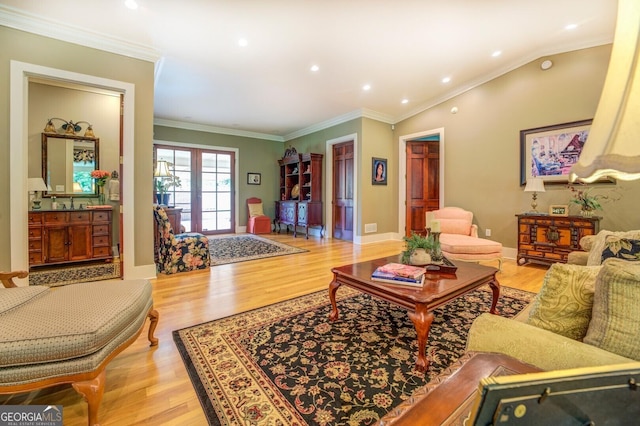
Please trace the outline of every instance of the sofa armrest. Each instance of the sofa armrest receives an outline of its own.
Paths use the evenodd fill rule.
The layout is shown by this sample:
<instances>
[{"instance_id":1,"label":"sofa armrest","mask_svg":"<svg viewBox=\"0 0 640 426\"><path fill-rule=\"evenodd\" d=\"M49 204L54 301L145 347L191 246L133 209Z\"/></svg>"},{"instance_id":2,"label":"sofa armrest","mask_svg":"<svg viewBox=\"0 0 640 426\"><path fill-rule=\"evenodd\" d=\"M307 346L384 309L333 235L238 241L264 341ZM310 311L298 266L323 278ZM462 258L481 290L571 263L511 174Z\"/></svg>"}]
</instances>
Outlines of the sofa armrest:
<instances>
[{"instance_id":1,"label":"sofa armrest","mask_svg":"<svg viewBox=\"0 0 640 426\"><path fill-rule=\"evenodd\" d=\"M587 266L589 254L588 252L580 251L573 251L568 254L567 261L568 264Z\"/></svg>"},{"instance_id":2,"label":"sofa armrest","mask_svg":"<svg viewBox=\"0 0 640 426\"><path fill-rule=\"evenodd\" d=\"M473 237L478 238L478 227L476 224L472 224L471 227L470 232L470 236Z\"/></svg>"},{"instance_id":3,"label":"sofa armrest","mask_svg":"<svg viewBox=\"0 0 640 426\"><path fill-rule=\"evenodd\" d=\"M591 345L577 341L525 323L486 313L476 318L469 332L466 351L493 352L505 354L545 370L552 370L635 362L633 360L620 356Z\"/></svg>"},{"instance_id":4,"label":"sofa armrest","mask_svg":"<svg viewBox=\"0 0 640 426\"><path fill-rule=\"evenodd\" d=\"M591 250L596 239L596 235L589 235L582 237L579 242L580 247L587 252Z\"/></svg>"}]
</instances>

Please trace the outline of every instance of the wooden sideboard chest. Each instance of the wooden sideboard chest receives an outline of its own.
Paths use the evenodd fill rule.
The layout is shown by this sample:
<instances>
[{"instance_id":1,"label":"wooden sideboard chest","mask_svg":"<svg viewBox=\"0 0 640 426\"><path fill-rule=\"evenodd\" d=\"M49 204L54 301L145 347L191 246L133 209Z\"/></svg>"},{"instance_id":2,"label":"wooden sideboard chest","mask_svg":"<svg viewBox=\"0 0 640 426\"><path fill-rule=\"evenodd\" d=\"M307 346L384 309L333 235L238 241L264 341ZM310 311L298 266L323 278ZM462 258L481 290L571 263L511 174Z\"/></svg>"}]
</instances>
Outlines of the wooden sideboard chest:
<instances>
[{"instance_id":1,"label":"wooden sideboard chest","mask_svg":"<svg viewBox=\"0 0 640 426\"><path fill-rule=\"evenodd\" d=\"M73 210L29 211L28 216L28 236L29 266L39 266L97 260L111 261L113 257L111 248L112 242L112 209L97 209L95 210Z\"/></svg>"},{"instance_id":2,"label":"wooden sideboard chest","mask_svg":"<svg viewBox=\"0 0 640 426\"><path fill-rule=\"evenodd\" d=\"M553 216L541 214L518 214L518 235L517 262L521 265L529 261L550 264L557 262L566 263L568 255L571 251L580 250L579 242L581 238L587 235L595 235L599 230L600 217L565 216Z\"/></svg>"}]
</instances>

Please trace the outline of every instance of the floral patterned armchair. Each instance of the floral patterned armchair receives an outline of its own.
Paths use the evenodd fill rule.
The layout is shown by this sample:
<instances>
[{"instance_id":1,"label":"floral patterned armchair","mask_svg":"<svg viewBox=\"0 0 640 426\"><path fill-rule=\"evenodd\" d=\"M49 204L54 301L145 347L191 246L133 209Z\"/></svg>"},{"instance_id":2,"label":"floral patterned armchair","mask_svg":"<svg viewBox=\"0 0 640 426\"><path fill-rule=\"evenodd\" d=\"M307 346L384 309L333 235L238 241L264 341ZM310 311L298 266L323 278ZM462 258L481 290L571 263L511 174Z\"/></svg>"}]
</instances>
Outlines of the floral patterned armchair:
<instances>
[{"instance_id":1,"label":"floral patterned armchair","mask_svg":"<svg viewBox=\"0 0 640 426\"><path fill-rule=\"evenodd\" d=\"M178 272L185 272L200 269L207 269L210 265L210 260L209 241L205 235L198 233L190 233L174 234L168 216L162 207L158 206L154 206L154 216L159 234L158 245L154 254L154 258L158 272L168 274L172 274Z\"/></svg>"}]
</instances>

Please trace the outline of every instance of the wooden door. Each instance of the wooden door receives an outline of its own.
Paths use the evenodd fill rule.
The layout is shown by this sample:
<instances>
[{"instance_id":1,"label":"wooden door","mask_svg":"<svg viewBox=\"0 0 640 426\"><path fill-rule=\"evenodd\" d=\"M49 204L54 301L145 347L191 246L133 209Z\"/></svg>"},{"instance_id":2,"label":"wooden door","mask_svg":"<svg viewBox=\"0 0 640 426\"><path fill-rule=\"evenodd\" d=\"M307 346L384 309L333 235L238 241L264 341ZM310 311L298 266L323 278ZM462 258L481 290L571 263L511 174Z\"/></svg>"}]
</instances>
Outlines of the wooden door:
<instances>
[{"instance_id":1,"label":"wooden door","mask_svg":"<svg viewBox=\"0 0 640 426\"><path fill-rule=\"evenodd\" d=\"M426 226L425 219L425 212L439 209L439 141L408 141L406 148L407 181L406 190L406 222L405 235L410 236L413 232L424 235Z\"/></svg>"},{"instance_id":2,"label":"wooden door","mask_svg":"<svg viewBox=\"0 0 640 426\"><path fill-rule=\"evenodd\" d=\"M333 238L352 241L353 237L354 217L353 219L354 199L354 141L349 141L342 143L333 145L333 183L332 216Z\"/></svg>"}]
</instances>

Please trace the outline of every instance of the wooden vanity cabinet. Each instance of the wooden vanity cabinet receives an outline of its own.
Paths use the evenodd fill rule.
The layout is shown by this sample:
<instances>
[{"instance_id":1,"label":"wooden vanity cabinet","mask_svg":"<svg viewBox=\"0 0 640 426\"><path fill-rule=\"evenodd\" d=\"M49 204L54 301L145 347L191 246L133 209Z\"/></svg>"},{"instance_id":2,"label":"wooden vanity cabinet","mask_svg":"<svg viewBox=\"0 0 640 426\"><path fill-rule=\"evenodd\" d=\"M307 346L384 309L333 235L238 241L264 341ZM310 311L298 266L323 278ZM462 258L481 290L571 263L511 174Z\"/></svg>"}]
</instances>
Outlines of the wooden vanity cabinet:
<instances>
[{"instance_id":1,"label":"wooden vanity cabinet","mask_svg":"<svg viewBox=\"0 0 640 426\"><path fill-rule=\"evenodd\" d=\"M60 210L29 212L28 227L29 266L34 266L58 264L96 260L101 259L107 261L111 261L113 257L111 252L112 232L112 209L102 209L98 210L78 210L66 211Z\"/></svg>"}]
</instances>

